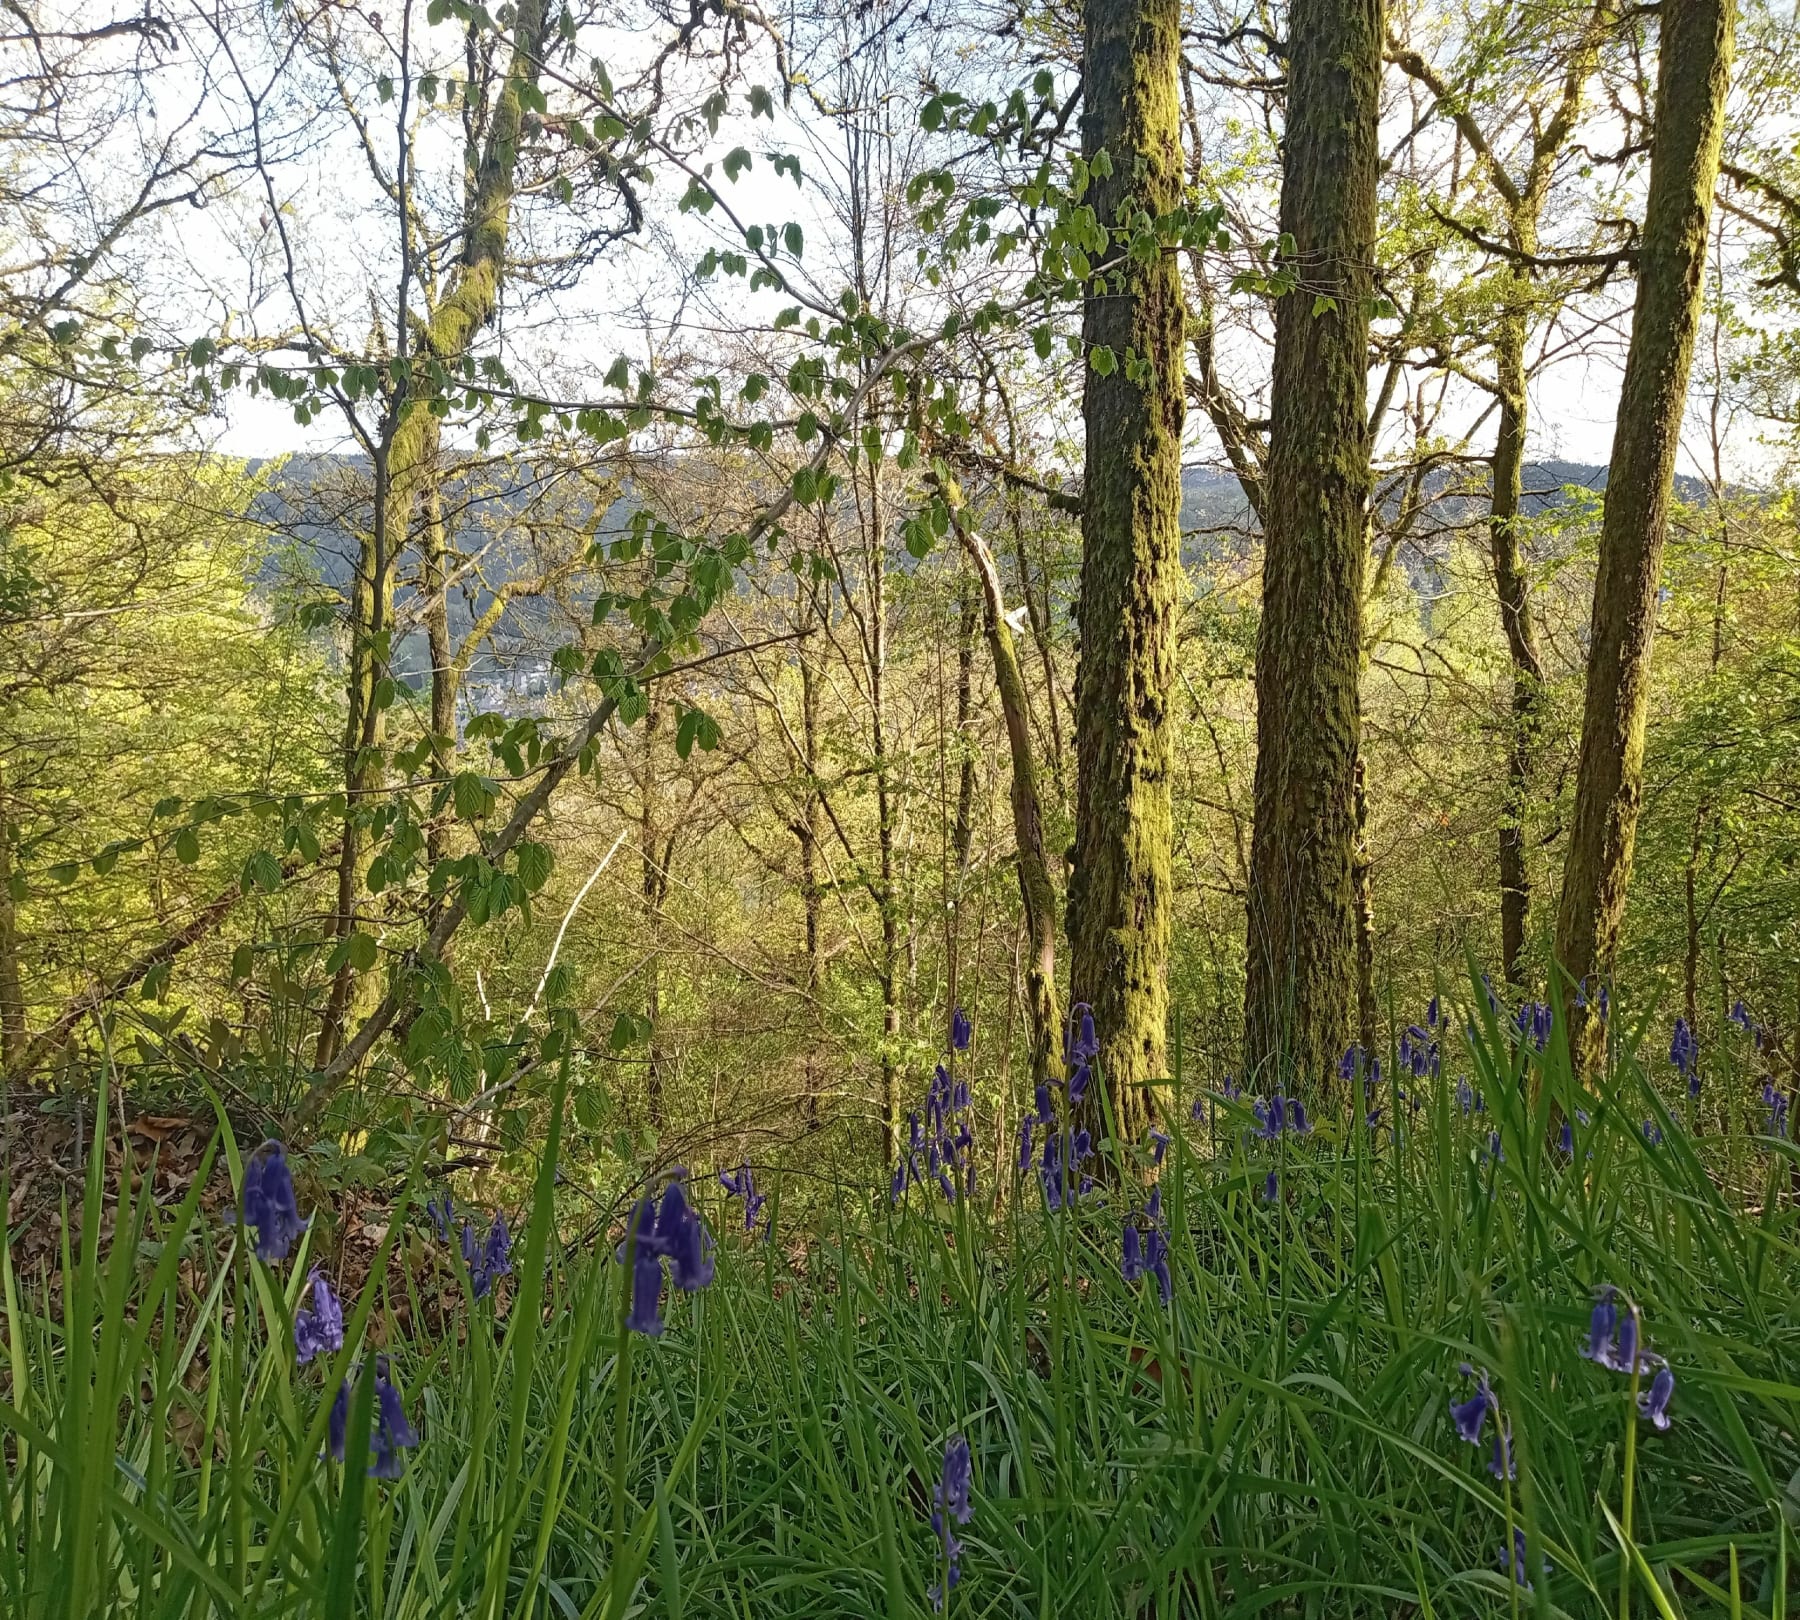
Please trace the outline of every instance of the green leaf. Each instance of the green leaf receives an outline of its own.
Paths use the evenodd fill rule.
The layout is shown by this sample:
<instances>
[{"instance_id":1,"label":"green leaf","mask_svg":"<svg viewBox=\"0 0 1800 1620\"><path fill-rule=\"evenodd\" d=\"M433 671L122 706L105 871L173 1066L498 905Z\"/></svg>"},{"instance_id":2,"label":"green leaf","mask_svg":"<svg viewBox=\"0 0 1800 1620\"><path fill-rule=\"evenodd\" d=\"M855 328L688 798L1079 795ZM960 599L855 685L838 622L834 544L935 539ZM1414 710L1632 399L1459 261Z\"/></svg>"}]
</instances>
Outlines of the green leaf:
<instances>
[{"instance_id":1,"label":"green leaf","mask_svg":"<svg viewBox=\"0 0 1800 1620\"><path fill-rule=\"evenodd\" d=\"M182 865L193 865L199 859L200 847L197 831L192 826L183 828L177 833L174 843L174 852L177 859Z\"/></svg>"},{"instance_id":2,"label":"green leaf","mask_svg":"<svg viewBox=\"0 0 1800 1620\"><path fill-rule=\"evenodd\" d=\"M535 892L541 889L550 876L554 866L554 855L547 845L530 841L522 841L517 847L517 869L520 879L529 891Z\"/></svg>"},{"instance_id":3,"label":"green leaf","mask_svg":"<svg viewBox=\"0 0 1800 1620\"><path fill-rule=\"evenodd\" d=\"M728 181L735 182L741 174L752 168L752 156L748 150L740 146L728 153L723 160L723 170Z\"/></svg>"},{"instance_id":4,"label":"green leaf","mask_svg":"<svg viewBox=\"0 0 1800 1620\"><path fill-rule=\"evenodd\" d=\"M799 223L789 222L782 227L783 246L790 255L797 258L803 254L803 233Z\"/></svg>"},{"instance_id":5,"label":"green leaf","mask_svg":"<svg viewBox=\"0 0 1800 1620\"><path fill-rule=\"evenodd\" d=\"M373 936L359 931L350 935L347 940L346 960L349 966L359 972L367 972L375 966L378 955L377 943Z\"/></svg>"},{"instance_id":6,"label":"green leaf","mask_svg":"<svg viewBox=\"0 0 1800 1620\"><path fill-rule=\"evenodd\" d=\"M1117 369L1117 357L1110 347L1101 345L1091 348L1089 359L1093 371L1100 376L1111 376Z\"/></svg>"}]
</instances>

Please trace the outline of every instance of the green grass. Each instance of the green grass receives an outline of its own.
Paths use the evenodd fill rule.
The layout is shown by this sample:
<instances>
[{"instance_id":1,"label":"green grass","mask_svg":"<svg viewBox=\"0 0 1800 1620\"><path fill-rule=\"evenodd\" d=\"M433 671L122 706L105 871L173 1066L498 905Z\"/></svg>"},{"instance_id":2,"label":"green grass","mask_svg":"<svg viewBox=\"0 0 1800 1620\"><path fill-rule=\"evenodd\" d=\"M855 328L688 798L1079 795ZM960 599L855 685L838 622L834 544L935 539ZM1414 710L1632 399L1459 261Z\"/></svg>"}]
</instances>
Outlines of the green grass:
<instances>
[{"instance_id":1,"label":"green grass","mask_svg":"<svg viewBox=\"0 0 1800 1620\"><path fill-rule=\"evenodd\" d=\"M321 1459L329 1397L407 1276L382 1263L348 1314L350 1343L328 1366L294 1367L289 1330L307 1259L270 1269L247 1257L232 1230L126 1200L104 1225L98 1154L58 1296L3 1268L6 1339L0 1609L7 1616L687 1617L920 1614L938 1570L928 1507L947 1437L966 1434L974 1451L974 1512L950 1612L960 1616L1785 1616L1800 1499L1800 1337L1791 1146L1758 1140L1750 1057L1708 1073L1706 1135L1659 1098L1667 1067L1618 1055L1568 1164L1552 1149L1554 1107L1574 1105L1563 1055L1524 1054L1484 1009L1473 1037L1452 1042L1416 1113L1384 1087L1402 1139L1365 1130L1344 1086L1308 1138L1245 1145L1241 1112L1180 1134L1161 1175L1176 1278L1170 1306L1117 1271L1125 1191L1098 1192L1072 1215L1049 1218L1031 1181L994 1216L914 1191L901 1212L871 1192L822 1215L799 1271L774 1247L738 1239L731 1209L708 1209L721 1238L716 1282L670 1302L661 1340L627 1339L611 1251L565 1251L558 1237L552 1132L516 1250L512 1309L468 1299L456 1335L384 1345L423 1441L393 1485ZM1631 1380L1580 1359L1593 1288L1608 1282L1629 1294L1678 1380L1669 1433L1636 1424ZM1517 1448L1519 1480L1503 1488L1447 1416L1463 1360L1488 1368ZM1500 1574L1496 1552L1516 1523L1553 1570L1526 1593ZM1464 1118L1453 1085L1466 1072L1491 1112ZM392 1220L382 1257L420 1221L416 1209ZM1272 1165L1282 1196L1260 1197Z\"/></svg>"}]
</instances>

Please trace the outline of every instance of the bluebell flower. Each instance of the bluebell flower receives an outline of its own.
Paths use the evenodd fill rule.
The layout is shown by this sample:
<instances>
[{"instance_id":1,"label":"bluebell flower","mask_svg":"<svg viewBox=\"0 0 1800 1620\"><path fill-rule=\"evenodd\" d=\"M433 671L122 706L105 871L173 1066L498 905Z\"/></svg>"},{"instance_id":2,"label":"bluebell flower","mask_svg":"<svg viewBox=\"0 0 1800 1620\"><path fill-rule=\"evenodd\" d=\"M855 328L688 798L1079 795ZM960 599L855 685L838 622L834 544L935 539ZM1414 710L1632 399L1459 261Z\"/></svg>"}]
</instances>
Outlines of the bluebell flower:
<instances>
[{"instance_id":1,"label":"bluebell flower","mask_svg":"<svg viewBox=\"0 0 1800 1620\"><path fill-rule=\"evenodd\" d=\"M931 1520L932 1531L939 1537L944 1575L941 1583L934 1583L927 1593L934 1609L942 1609L948 1589L959 1583L961 1544L952 1530L952 1524L967 1524L972 1517L970 1494L972 1482L972 1461L968 1442L962 1437L954 1435L946 1445L940 1483L934 1487Z\"/></svg>"},{"instance_id":2,"label":"bluebell flower","mask_svg":"<svg viewBox=\"0 0 1800 1620\"><path fill-rule=\"evenodd\" d=\"M1649 1421L1659 1431L1666 1431L1670 1424L1667 1408L1674 1391L1675 1381L1671 1370L1666 1363L1659 1367L1648 1391L1639 1394L1638 1401L1640 1415Z\"/></svg>"},{"instance_id":3,"label":"bluebell flower","mask_svg":"<svg viewBox=\"0 0 1800 1620\"><path fill-rule=\"evenodd\" d=\"M1490 1160L1497 1164L1505 1162L1502 1140L1499 1132L1490 1132L1489 1147Z\"/></svg>"},{"instance_id":4,"label":"bluebell flower","mask_svg":"<svg viewBox=\"0 0 1800 1620\"><path fill-rule=\"evenodd\" d=\"M1509 1426L1503 1425L1497 1417L1491 1455L1487 1465L1488 1471L1496 1480L1517 1480L1516 1460L1513 1453Z\"/></svg>"},{"instance_id":5,"label":"bluebell flower","mask_svg":"<svg viewBox=\"0 0 1800 1620\"><path fill-rule=\"evenodd\" d=\"M417 1447L419 1440L407 1417L402 1399L390 1380L386 1356L377 1356L375 1389L376 1403L376 1421L371 1439L374 1456L368 1471L370 1477L395 1480L402 1476L404 1464L399 1455L400 1449Z\"/></svg>"},{"instance_id":6,"label":"bluebell flower","mask_svg":"<svg viewBox=\"0 0 1800 1620\"><path fill-rule=\"evenodd\" d=\"M1226 1100L1234 1102L1242 1101L1243 1093L1243 1088L1229 1073L1225 1078L1220 1090L1221 1094Z\"/></svg>"},{"instance_id":7,"label":"bluebell flower","mask_svg":"<svg viewBox=\"0 0 1800 1620\"><path fill-rule=\"evenodd\" d=\"M1744 1001L1740 998L1735 1000L1728 1016L1729 1020L1747 1033L1753 1032L1756 1027Z\"/></svg>"},{"instance_id":8,"label":"bluebell flower","mask_svg":"<svg viewBox=\"0 0 1800 1620\"><path fill-rule=\"evenodd\" d=\"M1272 1168L1268 1173L1261 1192L1262 1199L1266 1202L1273 1203L1277 1201L1279 1194L1278 1172Z\"/></svg>"},{"instance_id":9,"label":"bluebell flower","mask_svg":"<svg viewBox=\"0 0 1800 1620\"><path fill-rule=\"evenodd\" d=\"M661 1252L670 1259L672 1281L684 1292L691 1293L711 1283L715 1271L703 1222L687 1201L680 1179L674 1179L665 1190L657 1219L656 1236Z\"/></svg>"},{"instance_id":10,"label":"bluebell flower","mask_svg":"<svg viewBox=\"0 0 1800 1620\"><path fill-rule=\"evenodd\" d=\"M1162 1196L1160 1184L1156 1184L1151 1190L1145 1206L1145 1214L1152 1223L1160 1224L1162 1211Z\"/></svg>"},{"instance_id":11,"label":"bluebell flower","mask_svg":"<svg viewBox=\"0 0 1800 1620\"><path fill-rule=\"evenodd\" d=\"M972 1036L972 1027L971 1020L963 1009L959 1007L953 1011L951 1025L951 1045L956 1052L966 1052L970 1047Z\"/></svg>"},{"instance_id":12,"label":"bluebell flower","mask_svg":"<svg viewBox=\"0 0 1800 1620\"><path fill-rule=\"evenodd\" d=\"M1618 1314L1611 1286L1605 1286L1598 1292L1590 1318L1588 1344L1579 1352L1585 1358L1606 1366L1611 1354L1612 1344L1617 1328Z\"/></svg>"},{"instance_id":13,"label":"bluebell flower","mask_svg":"<svg viewBox=\"0 0 1800 1620\"><path fill-rule=\"evenodd\" d=\"M1078 1104L1083 1100L1091 1082L1091 1066L1085 1061L1076 1065L1071 1071L1067 1086L1068 1097L1071 1104Z\"/></svg>"},{"instance_id":14,"label":"bluebell flower","mask_svg":"<svg viewBox=\"0 0 1800 1620\"><path fill-rule=\"evenodd\" d=\"M1144 1263L1141 1234L1136 1224L1128 1220L1123 1227L1121 1265L1123 1280L1128 1284L1135 1284L1143 1275Z\"/></svg>"},{"instance_id":15,"label":"bluebell flower","mask_svg":"<svg viewBox=\"0 0 1800 1620\"><path fill-rule=\"evenodd\" d=\"M299 1217L292 1178L281 1142L270 1140L263 1143L243 1169L242 1218L244 1225L255 1228L254 1253L267 1263L282 1262L307 1224Z\"/></svg>"},{"instance_id":16,"label":"bluebell flower","mask_svg":"<svg viewBox=\"0 0 1800 1620\"><path fill-rule=\"evenodd\" d=\"M907 1166L903 1163L896 1167L891 1178L890 1191L891 1200L895 1203L899 1202L905 1190L907 1179Z\"/></svg>"},{"instance_id":17,"label":"bluebell flower","mask_svg":"<svg viewBox=\"0 0 1800 1620\"><path fill-rule=\"evenodd\" d=\"M1642 1125L1643 1134L1647 1142L1652 1146L1659 1146L1663 1144L1664 1137L1660 1127L1653 1119L1645 1119Z\"/></svg>"},{"instance_id":18,"label":"bluebell flower","mask_svg":"<svg viewBox=\"0 0 1800 1620\"><path fill-rule=\"evenodd\" d=\"M1054 1115L1051 1102L1049 1084L1041 1083L1036 1086L1036 1122L1047 1126L1054 1122Z\"/></svg>"},{"instance_id":19,"label":"bluebell flower","mask_svg":"<svg viewBox=\"0 0 1800 1620\"><path fill-rule=\"evenodd\" d=\"M446 1187L439 1194L426 1202L425 1211L430 1220L438 1242L447 1244L453 1224L454 1214L450 1190Z\"/></svg>"},{"instance_id":20,"label":"bluebell flower","mask_svg":"<svg viewBox=\"0 0 1800 1620\"><path fill-rule=\"evenodd\" d=\"M1148 1134L1152 1152L1153 1164L1161 1165L1172 1139L1168 1134L1153 1126Z\"/></svg>"},{"instance_id":21,"label":"bluebell flower","mask_svg":"<svg viewBox=\"0 0 1800 1620\"><path fill-rule=\"evenodd\" d=\"M465 1216L461 1224L460 1233L460 1250L464 1265L472 1274L476 1268L478 1255L478 1246L473 1227L469 1218Z\"/></svg>"},{"instance_id":22,"label":"bluebell flower","mask_svg":"<svg viewBox=\"0 0 1800 1620\"><path fill-rule=\"evenodd\" d=\"M344 1324L341 1306L321 1270L313 1267L308 1276L313 1305L296 1310L293 1328L297 1363L303 1365L318 1355L340 1351L344 1342Z\"/></svg>"},{"instance_id":23,"label":"bluebell flower","mask_svg":"<svg viewBox=\"0 0 1800 1620\"><path fill-rule=\"evenodd\" d=\"M1361 1048L1353 1042L1345 1051L1339 1062L1337 1072L1339 1079L1347 1082L1354 1079L1361 1054Z\"/></svg>"},{"instance_id":24,"label":"bluebell flower","mask_svg":"<svg viewBox=\"0 0 1800 1620\"><path fill-rule=\"evenodd\" d=\"M1440 1000L1435 994L1429 1002L1426 1017L1427 1028L1436 1029L1440 1021Z\"/></svg>"},{"instance_id":25,"label":"bluebell flower","mask_svg":"<svg viewBox=\"0 0 1800 1620\"><path fill-rule=\"evenodd\" d=\"M371 1461L367 1471L369 1477L393 1480L400 1478L404 1467L399 1450L416 1447L420 1440L407 1417L402 1399L391 1382L388 1357L378 1354L374 1364L375 1413L370 1438ZM339 1384L328 1420L328 1446L334 1460L343 1462L346 1446L349 1403L349 1384Z\"/></svg>"},{"instance_id":26,"label":"bluebell flower","mask_svg":"<svg viewBox=\"0 0 1800 1620\"><path fill-rule=\"evenodd\" d=\"M501 1277L511 1275L510 1256L510 1233L503 1212L496 1210L490 1225L483 1249L482 1259L483 1275L478 1293L487 1291Z\"/></svg>"},{"instance_id":27,"label":"bluebell flower","mask_svg":"<svg viewBox=\"0 0 1800 1620\"><path fill-rule=\"evenodd\" d=\"M744 1208L743 1223L746 1234L754 1232L767 1199L755 1189L753 1173L748 1163L744 1161L735 1175L719 1172L719 1180L729 1196L741 1198ZM771 1235L766 1224L764 1234L765 1240Z\"/></svg>"},{"instance_id":28,"label":"bluebell flower","mask_svg":"<svg viewBox=\"0 0 1800 1620\"><path fill-rule=\"evenodd\" d=\"M1763 1083L1761 1095L1763 1105L1767 1113L1765 1136L1783 1138L1787 1137L1790 1106L1790 1098L1778 1090L1770 1080Z\"/></svg>"},{"instance_id":29,"label":"bluebell flower","mask_svg":"<svg viewBox=\"0 0 1800 1620\"><path fill-rule=\"evenodd\" d=\"M1099 1047L1091 1006L1086 1003L1077 1003L1071 1008L1068 1040L1067 1063L1069 1067L1089 1062L1098 1055Z\"/></svg>"},{"instance_id":30,"label":"bluebell flower","mask_svg":"<svg viewBox=\"0 0 1800 1620\"><path fill-rule=\"evenodd\" d=\"M660 1336L664 1326L661 1315L662 1268L659 1256L650 1248L640 1248L633 1258L632 1292L631 1307L626 1319L627 1329L652 1337Z\"/></svg>"},{"instance_id":31,"label":"bluebell flower","mask_svg":"<svg viewBox=\"0 0 1800 1620\"><path fill-rule=\"evenodd\" d=\"M1190 1121L1196 1124L1205 1124L1208 1117L1208 1108L1207 1099L1203 1096L1196 1096L1190 1106Z\"/></svg>"},{"instance_id":32,"label":"bluebell flower","mask_svg":"<svg viewBox=\"0 0 1800 1620\"><path fill-rule=\"evenodd\" d=\"M1461 1402L1451 1398L1449 1408L1458 1436L1469 1444L1478 1445L1481 1441L1486 1419L1490 1409L1498 1410L1486 1372L1482 1371L1478 1376L1478 1385L1473 1395ZM1465 1376L1475 1375L1475 1369L1465 1363L1461 1369Z\"/></svg>"},{"instance_id":33,"label":"bluebell flower","mask_svg":"<svg viewBox=\"0 0 1800 1620\"><path fill-rule=\"evenodd\" d=\"M1172 1279L1168 1262L1169 1249L1167 1240L1160 1227L1152 1226L1146 1235L1144 1264L1145 1270L1156 1279L1161 1300L1166 1306L1172 1298Z\"/></svg>"},{"instance_id":34,"label":"bluebell flower","mask_svg":"<svg viewBox=\"0 0 1800 1620\"><path fill-rule=\"evenodd\" d=\"M1021 1174L1029 1169L1033 1156L1033 1134L1035 1122L1034 1116L1028 1114L1021 1120L1020 1139L1017 1168Z\"/></svg>"},{"instance_id":35,"label":"bluebell flower","mask_svg":"<svg viewBox=\"0 0 1800 1620\"><path fill-rule=\"evenodd\" d=\"M1529 1577L1526 1539L1524 1529L1516 1526L1513 1533L1513 1547L1510 1555L1504 1544L1498 1551L1499 1566L1503 1574L1509 1574L1518 1585L1528 1591L1532 1589L1532 1583ZM1548 1573L1550 1566L1547 1560L1540 1559L1540 1573Z\"/></svg>"},{"instance_id":36,"label":"bluebell flower","mask_svg":"<svg viewBox=\"0 0 1800 1620\"><path fill-rule=\"evenodd\" d=\"M1566 1115L1562 1121L1559 1133L1558 1144L1559 1151L1566 1156L1572 1157L1574 1152L1573 1129L1571 1120Z\"/></svg>"},{"instance_id":37,"label":"bluebell flower","mask_svg":"<svg viewBox=\"0 0 1800 1620\"><path fill-rule=\"evenodd\" d=\"M1456 1095L1462 1114L1466 1117L1471 1113L1474 1107L1475 1098L1473 1089L1466 1077L1457 1080Z\"/></svg>"}]
</instances>

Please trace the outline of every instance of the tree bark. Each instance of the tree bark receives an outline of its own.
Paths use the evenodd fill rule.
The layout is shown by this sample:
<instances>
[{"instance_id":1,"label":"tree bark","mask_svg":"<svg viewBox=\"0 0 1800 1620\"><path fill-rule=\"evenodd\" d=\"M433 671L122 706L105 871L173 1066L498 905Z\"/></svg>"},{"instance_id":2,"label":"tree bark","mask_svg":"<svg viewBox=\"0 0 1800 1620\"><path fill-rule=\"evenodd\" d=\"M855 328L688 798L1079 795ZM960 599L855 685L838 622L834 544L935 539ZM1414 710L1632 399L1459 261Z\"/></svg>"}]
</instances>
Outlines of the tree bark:
<instances>
[{"instance_id":1,"label":"tree bark","mask_svg":"<svg viewBox=\"0 0 1800 1620\"><path fill-rule=\"evenodd\" d=\"M1145 260L1130 256L1089 292L1084 308L1086 453L1076 706L1077 782L1075 864L1068 901L1073 998L1092 1005L1100 1046L1098 1065L1122 1141L1136 1141L1156 1113L1156 1088L1166 1077L1167 960L1171 914L1170 751L1175 609L1180 580L1179 531L1184 322L1182 287L1174 253L1165 247ZM1165 216L1180 202L1182 177L1177 81L1181 12L1177 0L1087 0L1084 10L1084 152L1091 163L1104 150L1111 170L1094 180L1090 197L1100 224L1127 240L1129 215ZM1090 363L1111 351L1110 375Z\"/></svg>"},{"instance_id":2,"label":"tree bark","mask_svg":"<svg viewBox=\"0 0 1800 1620\"><path fill-rule=\"evenodd\" d=\"M1735 24L1734 0L1663 0L1656 121L1633 323L1610 465L1592 614L1581 751L1557 930L1558 990L1579 1069L1593 1073L1603 1055L1604 1031L1568 989L1610 974L1621 930L1640 803L1649 666L1673 474L1700 311L1710 211L1719 160Z\"/></svg>"},{"instance_id":3,"label":"tree bark","mask_svg":"<svg viewBox=\"0 0 1800 1620\"><path fill-rule=\"evenodd\" d=\"M361 858L366 848L361 805L380 785L384 718L374 692L388 661L394 568L421 491L435 474L441 437L440 419L427 408L434 370L451 370L495 313L504 272L523 114L519 91L538 82L547 21L545 0L521 0L514 21L514 44L505 81L497 97L470 195L462 257L428 319L421 323L407 389L395 402L376 457L374 519L362 546L350 608L351 648L347 681L348 708L345 732L345 814L336 906L327 937L342 938L354 930L361 889ZM335 1064L355 994L356 972L346 962L334 977L314 1054L314 1068L325 1072ZM413 221L402 216L399 230L410 233ZM399 314L404 333L410 318L404 307Z\"/></svg>"},{"instance_id":4,"label":"tree bark","mask_svg":"<svg viewBox=\"0 0 1800 1620\"><path fill-rule=\"evenodd\" d=\"M4 780L0 775L0 1073L9 1073L25 1048L28 1032L20 969L16 903L13 893L13 823Z\"/></svg>"},{"instance_id":5,"label":"tree bark","mask_svg":"<svg viewBox=\"0 0 1800 1620\"><path fill-rule=\"evenodd\" d=\"M1262 613L1256 664L1258 732L1248 924L1245 1070L1266 1087L1319 1082L1330 1073L1355 1030L1357 961L1353 868L1356 834L1354 777L1359 750L1363 587L1371 482L1366 380L1377 179L1377 152L1382 26L1379 0L1296 0L1290 15L1289 82L1280 223L1293 251L1284 262L1297 284L1277 301L1270 443L1263 484L1266 518Z\"/></svg>"},{"instance_id":6,"label":"tree bark","mask_svg":"<svg viewBox=\"0 0 1800 1620\"><path fill-rule=\"evenodd\" d=\"M976 568L982 589L984 631L993 665L1008 740L1011 766L1010 802L1028 951L1024 971L1025 998L1031 1029L1030 1076L1034 1085L1049 1080L1057 1058L1061 1023L1056 990L1056 895L1046 851L1025 685L1014 639L1006 620L998 569L984 541L966 523L954 503L951 518L958 540Z\"/></svg>"}]
</instances>

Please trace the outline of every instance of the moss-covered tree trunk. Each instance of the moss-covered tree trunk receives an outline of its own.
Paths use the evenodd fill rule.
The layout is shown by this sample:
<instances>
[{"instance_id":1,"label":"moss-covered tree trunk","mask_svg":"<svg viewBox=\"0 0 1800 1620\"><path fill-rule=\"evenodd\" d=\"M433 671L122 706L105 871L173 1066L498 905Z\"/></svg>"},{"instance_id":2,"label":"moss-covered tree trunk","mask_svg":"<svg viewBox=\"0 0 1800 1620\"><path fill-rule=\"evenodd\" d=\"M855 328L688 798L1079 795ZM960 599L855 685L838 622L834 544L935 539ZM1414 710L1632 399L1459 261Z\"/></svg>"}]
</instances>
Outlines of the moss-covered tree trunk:
<instances>
[{"instance_id":1,"label":"moss-covered tree trunk","mask_svg":"<svg viewBox=\"0 0 1800 1620\"><path fill-rule=\"evenodd\" d=\"M1518 530L1528 416L1526 357L1528 283L1522 270L1509 271L1509 293L1501 308L1494 346L1499 423L1492 460L1489 542L1498 605L1513 673L1507 770L1498 840L1503 972L1507 985L1521 985L1530 900L1530 881L1525 855L1524 819L1527 809L1544 684ZM1514 243L1527 253L1536 251L1535 230L1515 219Z\"/></svg>"},{"instance_id":2,"label":"moss-covered tree trunk","mask_svg":"<svg viewBox=\"0 0 1800 1620\"><path fill-rule=\"evenodd\" d=\"M394 570L420 496L437 472L441 434L439 418L426 407L441 377L460 362L477 334L494 316L504 273L523 117L521 92L537 84L547 26L545 0L523 0L516 12L514 44L506 79L499 92L470 192L461 259L414 334L409 310L400 313L403 332L418 339L408 388L393 407L377 448L373 521L361 544L350 600L344 767L346 805L334 912L327 934L342 939L354 930L360 905L367 799L381 786L385 712L375 696L390 655ZM314 1067L326 1070L338 1054L356 993L357 970L345 961L334 974L314 1054ZM398 228L410 233L414 221L402 217Z\"/></svg>"},{"instance_id":3,"label":"moss-covered tree trunk","mask_svg":"<svg viewBox=\"0 0 1800 1620\"><path fill-rule=\"evenodd\" d=\"M1266 519L1262 614L1256 664L1258 733L1248 925L1245 1066L1264 1087L1319 1081L1329 1073L1356 1030L1358 969L1354 873L1363 583L1371 480L1366 388L1371 267L1376 223L1377 133L1382 33L1380 0L1297 0L1290 12L1289 78L1280 223L1292 252L1283 262L1297 282L1277 303L1270 442L1263 484Z\"/></svg>"},{"instance_id":4,"label":"moss-covered tree trunk","mask_svg":"<svg viewBox=\"0 0 1800 1620\"><path fill-rule=\"evenodd\" d=\"M1591 1072L1602 1053L1603 1029L1566 989L1610 974L1622 922L1641 796L1649 665L1673 476L1701 302L1710 210L1719 160L1735 24L1734 0L1663 0L1653 156L1639 255L1635 309L1610 465L1593 604L1579 770L1557 927L1557 959L1569 983L1558 985L1579 1066Z\"/></svg>"},{"instance_id":5,"label":"moss-covered tree trunk","mask_svg":"<svg viewBox=\"0 0 1800 1620\"><path fill-rule=\"evenodd\" d=\"M1092 1004L1100 1045L1099 1064L1122 1136L1134 1141L1154 1114L1153 1086L1166 1076L1167 960L1171 911L1170 704L1179 573L1180 460L1183 419L1183 296L1174 252L1166 249L1145 259L1127 257L1085 301L1083 335L1090 359L1083 398L1086 439L1076 692L1077 820L1069 909L1073 999ZM1179 203L1182 174L1177 84L1181 11L1178 0L1087 0L1084 10L1084 151L1091 164L1103 150L1108 160L1089 195L1100 222L1111 230L1140 215L1164 216Z\"/></svg>"}]
</instances>

